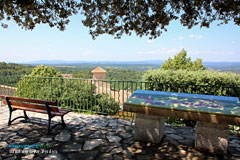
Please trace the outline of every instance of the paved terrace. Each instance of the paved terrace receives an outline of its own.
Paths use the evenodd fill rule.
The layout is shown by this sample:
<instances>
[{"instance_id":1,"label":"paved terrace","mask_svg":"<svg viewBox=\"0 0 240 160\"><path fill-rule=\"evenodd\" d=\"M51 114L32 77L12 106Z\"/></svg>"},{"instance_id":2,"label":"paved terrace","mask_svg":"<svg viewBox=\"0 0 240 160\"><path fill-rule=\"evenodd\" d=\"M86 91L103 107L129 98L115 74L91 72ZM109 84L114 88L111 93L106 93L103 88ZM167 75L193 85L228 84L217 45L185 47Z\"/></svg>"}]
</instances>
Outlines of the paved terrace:
<instances>
[{"instance_id":1,"label":"paved terrace","mask_svg":"<svg viewBox=\"0 0 240 160\"><path fill-rule=\"evenodd\" d=\"M27 112L32 122L24 122L24 120L17 120L9 127L7 126L8 114L8 109L5 105L0 108L0 160L5 159L11 160L20 159L34 159L38 160L42 159L49 160L58 159L60 160L65 159L74 160L107 159L111 160L132 159L146 160L151 159L231 159L240 159L240 138L235 136L229 135L229 146L227 155L210 155L206 153L196 151L194 148L195 130L187 127L179 127L167 125L165 131L165 135L161 144L154 144L136 141L133 138L134 131L130 125L130 121L122 119L104 116L90 115L74 113L70 113L65 116L65 121L67 126L64 130L60 126L53 129L53 130L51 135L45 135L47 120L47 115L31 112ZM19 149L15 148L9 148L9 145L29 145L36 144L50 146L49 148L41 149L27 149L23 150L19 153ZM13 112L13 117L23 114L21 110ZM58 117L54 117L54 122L60 122Z\"/></svg>"}]
</instances>

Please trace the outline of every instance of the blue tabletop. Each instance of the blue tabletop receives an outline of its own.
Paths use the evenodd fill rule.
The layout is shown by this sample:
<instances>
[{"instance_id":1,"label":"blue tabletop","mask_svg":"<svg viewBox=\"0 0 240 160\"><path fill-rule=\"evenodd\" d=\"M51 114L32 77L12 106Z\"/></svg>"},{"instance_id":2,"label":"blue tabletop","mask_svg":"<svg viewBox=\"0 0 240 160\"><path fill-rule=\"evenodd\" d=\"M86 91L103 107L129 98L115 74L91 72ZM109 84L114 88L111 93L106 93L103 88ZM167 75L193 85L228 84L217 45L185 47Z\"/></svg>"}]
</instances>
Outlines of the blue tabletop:
<instances>
[{"instance_id":1,"label":"blue tabletop","mask_svg":"<svg viewBox=\"0 0 240 160\"><path fill-rule=\"evenodd\" d=\"M172 109L199 112L212 113L225 115L240 116L240 103L238 98L236 97L216 96L212 95L192 94L185 93L167 92L154 91L142 90L136 90L129 98L125 103L125 105L132 105L142 107L151 107L168 109Z\"/></svg>"}]
</instances>

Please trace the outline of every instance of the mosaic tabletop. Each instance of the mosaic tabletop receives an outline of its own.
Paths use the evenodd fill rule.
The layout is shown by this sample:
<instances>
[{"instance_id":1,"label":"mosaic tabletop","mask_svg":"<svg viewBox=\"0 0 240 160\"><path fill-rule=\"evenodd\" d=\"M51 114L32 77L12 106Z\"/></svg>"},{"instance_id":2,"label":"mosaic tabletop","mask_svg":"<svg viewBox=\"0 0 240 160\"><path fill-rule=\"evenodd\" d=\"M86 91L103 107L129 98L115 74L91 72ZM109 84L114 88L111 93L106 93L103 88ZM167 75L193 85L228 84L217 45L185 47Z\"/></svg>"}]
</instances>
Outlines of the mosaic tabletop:
<instances>
[{"instance_id":1,"label":"mosaic tabletop","mask_svg":"<svg viewBox=\"0 0 240 160\"><path fill-rule=\"evenodd\" d=\"M124 104L124 105L128 105L142 107L153 107L158 108L179 110L186 111L202 112L206 113L236 116L240 116L240 103L238 98L237 97L215 96L211 95L191 94L184 93L166 92L154 91L140 90L136 90L129 98Z\"/></svg>"}]
</instances>

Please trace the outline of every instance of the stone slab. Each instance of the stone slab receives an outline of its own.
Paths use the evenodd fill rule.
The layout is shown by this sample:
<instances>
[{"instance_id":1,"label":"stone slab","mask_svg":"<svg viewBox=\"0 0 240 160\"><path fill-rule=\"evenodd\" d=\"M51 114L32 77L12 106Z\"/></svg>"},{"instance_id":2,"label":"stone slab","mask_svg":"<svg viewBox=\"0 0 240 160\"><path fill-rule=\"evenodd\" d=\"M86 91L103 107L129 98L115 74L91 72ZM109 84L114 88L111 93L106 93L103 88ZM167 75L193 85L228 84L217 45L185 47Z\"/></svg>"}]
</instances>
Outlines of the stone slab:
<instances>
[{"instance_id":1,"label":"stone slab","mask_svg":"<svg viewBox=\"0 0 240 160\"><path fill-rule=\"evenodd\" d=\"M207 151L211 153L227 153L228 141L228 129L226 124L215 124L211 123L203 122L198 121L197 124L196 134L195 147L196 149L204 151Z\"/></svg>"},{"instance_id":2,"label":"stone slab","mask_svg":"<svg viewBox=\"0 0 240 160\"><path fill-rule=\"evenodd\" d=\"M164 119L166 118L159 116L149 115L141 114L137 113L136 116L135 124L134 129L135 127L135 132L134 139L136 140L147 141L145 142L159 143L161 140L164 134Z\"/></svg>"}]
</instances>

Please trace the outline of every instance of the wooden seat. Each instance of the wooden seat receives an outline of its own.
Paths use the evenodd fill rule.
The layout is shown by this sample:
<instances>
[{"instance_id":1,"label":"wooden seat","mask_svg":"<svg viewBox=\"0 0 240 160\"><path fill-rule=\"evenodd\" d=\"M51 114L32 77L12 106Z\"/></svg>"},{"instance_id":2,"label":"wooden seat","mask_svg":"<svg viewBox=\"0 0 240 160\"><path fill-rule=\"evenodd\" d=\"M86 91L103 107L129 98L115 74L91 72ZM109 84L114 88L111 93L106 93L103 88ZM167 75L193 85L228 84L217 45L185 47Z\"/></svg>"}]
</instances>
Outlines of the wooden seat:
<instances>
[{"instance_id":1,"label":"wooden seat","mask_svg":"<svg viewBox=\"0 0 240 160\"><path fill-rule=\"evenodd\" d=\"M51 130L51 119L56 116L61 116L61 119L62 123L61 122L62 127L65 127L66 125L64 121L63 116L72 111L69 109L62 109L58 108L56 102L52 101L40 100L36 99L32 99L17 97L12 96L0 95L3 101L3 105L4 104L8 105L9 109L9 118L8 125L12 125L10 124L15 120L19 118L25 118L25 120L28 120L29 118L26 113L26 111L36 112L39 113L48 114L48 127L47 134L50 134ZM13 111L15 111L16 110L23 110L24 116L16 117L15 119L11 120L11 116ZM52 128L55 127L54 125Z\"/></svg>"}]
</instances>

